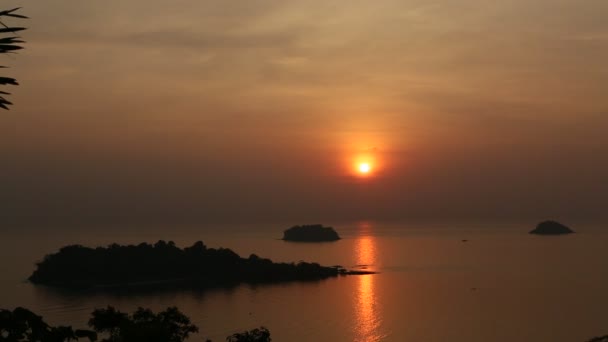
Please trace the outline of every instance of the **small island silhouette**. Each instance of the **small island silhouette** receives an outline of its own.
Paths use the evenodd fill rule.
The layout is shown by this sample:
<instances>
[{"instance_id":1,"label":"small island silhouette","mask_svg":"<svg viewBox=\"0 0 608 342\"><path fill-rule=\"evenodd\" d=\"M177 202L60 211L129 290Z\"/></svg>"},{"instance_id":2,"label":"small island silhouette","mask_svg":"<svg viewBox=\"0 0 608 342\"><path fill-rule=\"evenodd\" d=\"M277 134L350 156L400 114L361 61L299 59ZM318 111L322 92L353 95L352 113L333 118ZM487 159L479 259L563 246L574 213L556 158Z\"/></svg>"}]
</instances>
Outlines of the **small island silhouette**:
<instances>
[{"instance_id":1,"label":"small island silhouette","mask_svg":"<svg viewBox=\"0 0 608 342\"><path fill-rule=\"evenodd\" d=\"M539 223L535 229L529 232L530 234L545 235L561 235L575 233L570 228L562 224L555 221L548 220L543 222Z\"/></svg>"},{"instance_id":2,"label":"small island silhouette","mask_svg":"<svg viewBox=\"0 0 608 342\"><path fill-rule=\"evenodd\" d=\"M105 247L92 248L76 245L63 247L56 253L48 255L39 263L29 279L32 283L68 288L87 288L94 287L99 289L129 286L157 286L171 284L180 284L204 288L232 286L242 283L263 283L319 280L342 275L372 273L353 270L347 270L341 267L330 267L322 266L317 263L300 262L296 263L276 263L253 254L246 258L241 257L230 249L222 248L217 249L207 248L200 240L190 247L181 249L172 242L160 241L153 245L145 243L124 246L116 244Z\"/></svg>"},{"instance_id":3,"label":"small island silhouette","mask_svg":"<svg viewBox=\"0 0 608 342\"><path fill-rule=\"evenodd\" d=\"M311 225L294 226L284 231L283 240L287 241L306 242L314 242L335 241L340 240L340 238L336 231L331 227L325 227L320 224L315 224Z\"/></svg>"}]
</instances>

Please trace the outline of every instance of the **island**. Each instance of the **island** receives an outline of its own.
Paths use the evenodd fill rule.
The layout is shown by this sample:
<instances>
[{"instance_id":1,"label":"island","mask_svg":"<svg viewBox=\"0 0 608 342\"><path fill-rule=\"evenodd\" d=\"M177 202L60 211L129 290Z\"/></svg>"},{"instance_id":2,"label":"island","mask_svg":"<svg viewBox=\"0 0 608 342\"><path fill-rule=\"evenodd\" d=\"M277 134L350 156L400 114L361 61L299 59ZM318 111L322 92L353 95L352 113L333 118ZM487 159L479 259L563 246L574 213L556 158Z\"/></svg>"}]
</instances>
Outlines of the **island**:
<instances>
[{"instance_id":1,"label":"island","mask_svg":"<svg viewBox=\"0 0 608 342\"><path fill-rule=\"evenodd\" d=\"M310 225L295 226L288 229L284 231L283 240L287 241L306 242L314 242L335 241L340 239L340 238L336 231L331 227L325 227L320 224L316 224Z\"/></svg>"},{"instance_id":2,"label":"island","mask_svg":"<svg viewBox=\"0 0 608 342\"><path fill-rule=\"evenodd\" d=\"M145 243L137 245L123 245L113 244L107 247L90 248L79 245L64 246L58 252L46 256L36 267L29 279L32 283L67 288L102 288L144 286L172 286L179 284L197 287L219 287L232 286L242 283L264 283L318 280L349 274L364 274L359 271L350 271L338 266L328 267L309 262L287 263L276 263L252 254L246 259L229 249L223 248L208 248L200 240L190 247L179 248L172 242L159 241L153 245Z\"/></svg>"},{"instance_id":3,"label":"island","mask_svg":"<svg viewBox=\"0 0 608 342\"><path fill-rule=\"evenodd\" d=\"M530 234L545 235L561 235L575 233L570 228L562 224L555 221L548 220L543 222L539 223L535 229L529 232Z\"/></svg>"}]
</instances>

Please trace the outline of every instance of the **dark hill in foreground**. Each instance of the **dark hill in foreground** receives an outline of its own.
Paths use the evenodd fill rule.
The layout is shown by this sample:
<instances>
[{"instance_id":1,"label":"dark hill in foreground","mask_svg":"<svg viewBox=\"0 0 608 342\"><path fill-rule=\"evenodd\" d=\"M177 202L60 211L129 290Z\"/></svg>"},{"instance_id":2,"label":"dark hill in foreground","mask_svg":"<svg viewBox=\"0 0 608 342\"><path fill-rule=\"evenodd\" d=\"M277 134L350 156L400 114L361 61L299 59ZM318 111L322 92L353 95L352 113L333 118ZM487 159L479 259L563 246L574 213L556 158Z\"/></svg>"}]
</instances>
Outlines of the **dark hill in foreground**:
<instances>
[{"instance_id":1,"label":"dark hill in foreground","mask_svg":"<svg viewBox=\"0 0 608 342\"><path fill-rule=\"evenodd\" d=\"M63 247L56 253L48 255L39 264L29 279L32 283L64 287L111 287L160 283L186 283L196 286L206 287L213 286L228 286L240 283L261 283L308 280L318 280L345 274L354 274L360 272L350 272L338 267L325 267L315 263L301 262L297 263L275 263L268 259L261 258L253 254L244 259L231 250L222 248L216 249L208 248L200 241L189 247L181 249L172 242L160 241L153 245L145 243L125 246L114 244L107 247L90 248L77 245Z\"/></svg>"},{"instance_id":2,"label":"dark hill in foreground","mask_svg":"<svg viewBox=\"0 0 608 342\"><path fill-rule=\"evenodd\" d=\"M284 235L283 240L289 241L308 242L312 242L335 241L340 239L340 238L336 231L331 227L325 227L319 224L309 225L295 226L288 229L284 231Z\"/></svg>"},{"instance_id":3,"label":"dark hill in foreground","mask_svg":"<svg viewBox=\"0 0 608 342\"><path fill-rule=\"evenodd\" d=\"M545 221L538 224L536 228L530 232L530 234L545 235L559 235L575 233L570 228L562 224L555 221Z\"/></svg>"}]
</instances>

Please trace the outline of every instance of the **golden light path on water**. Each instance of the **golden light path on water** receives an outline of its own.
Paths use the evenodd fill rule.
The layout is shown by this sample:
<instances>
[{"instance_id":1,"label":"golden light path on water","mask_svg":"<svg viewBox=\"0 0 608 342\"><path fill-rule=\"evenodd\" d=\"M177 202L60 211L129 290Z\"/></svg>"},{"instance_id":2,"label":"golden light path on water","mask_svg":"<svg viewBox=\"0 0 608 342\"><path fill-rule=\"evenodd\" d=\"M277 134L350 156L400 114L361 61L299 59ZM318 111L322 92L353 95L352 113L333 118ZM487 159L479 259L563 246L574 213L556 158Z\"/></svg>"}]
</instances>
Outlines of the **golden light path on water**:
<instances>
[{"instance_id":1,"label":"golden light path on water","mask_svg":"<svg viewBox=\"0 0 608 342\"><path fill-rule=\"evenodd\" d=\"M354 325L356 341L381 341L385 336L381 333L380 328L382 321L381 312L375 291L374 284L374 277L377 275L365 275L357 276L358 281L357 294L355 297L355 313L356 321ZM376 265L376 246L373 235L368 234L372 227L365 223L360 225L360 235L357 240L355 249L357 264L359 268L375 269Z\"/></svg>"}]
</instances>

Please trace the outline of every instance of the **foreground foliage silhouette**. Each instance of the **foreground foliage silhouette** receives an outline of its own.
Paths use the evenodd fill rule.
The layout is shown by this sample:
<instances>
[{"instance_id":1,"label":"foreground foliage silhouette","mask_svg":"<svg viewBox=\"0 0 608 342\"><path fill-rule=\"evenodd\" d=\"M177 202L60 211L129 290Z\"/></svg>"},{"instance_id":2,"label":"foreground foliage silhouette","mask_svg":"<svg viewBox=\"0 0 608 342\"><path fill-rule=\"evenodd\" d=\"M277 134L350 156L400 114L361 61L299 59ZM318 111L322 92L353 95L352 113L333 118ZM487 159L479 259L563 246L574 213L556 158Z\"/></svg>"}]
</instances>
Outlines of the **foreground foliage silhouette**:
<instances>
[{"instance_id":1,"label":"foreground foliage silhouette","mask_svg":"<svg viewBox=\"0 0 608 342\"><path fill-rule=\"evenodd\" d=\"M604 335L606 336L596 337L595 337L589 340L588 342L608 342L608 335Z\"/></svg>"},{"instance_id":2,"label":"foreground foliage silhouette","mask_svg":"<svg viewBox=\"0 0 608 342\"><path fill-rule=\"evenodd\" d=\"M252 330L240 333L236 333L232 335L227 337L226 342L264 342L271 341L270 333L269 330L264 327L260 327Z\"/></svg>"},{"instance_id":3,"label":"foreground foliage silhouette","mask_svg":"<svg viewBox=\"0 0 608 342\"><path fill-rule=\"evenodd\" d=\"M84 330L74 330L70 327L62 326L53 327L44 322L41 316L39 316L28 310L23 308L17 308L11 312L8 310L0 310L0 341L12 342L29 341L52 342L59 342L77 340L80 338L86 338L91 341L97 341L97 335L94 331Z\"/></svg>"},{"instance_id":4,"label":"foreground foliage silhouette","mask_svg":"<svg viewBox=\"0 0 608 342\"><path fill-rule=\"evenodd\" d=\"M0 342L40 342L97 341L101 335L101 342L182 342L189 338L191 334L198 332L198 327L191 323L190 319L175 307L171 307L159 313L155 313L148 309L139 308L131 315L119 311L109 305L106 309L96 309L88 323L92 330L74 329L67 326L61 326L53 327L44 322L42 317L24 308L17 308L13 311L5 310L0 310ZM229 342L271 342L270 331L263 327L231 335L225 339Z\"/></svg>"},{"instance_id":5,"label":"foreground foliage silhouette","mask_svg":"<svg viewBox=\"0 0 608 342\"><path fill-rule=\"evenodd\" d=\"M17 34L17 32L25 30L24 27L7 26L4 22L5 17L14 18L27 19L27 17L16 13L20 8L14 8L9 10L0 10L0 54L6 54L11 53L24 48L19 44L24 43ZM0 91L0 108L8 110L12 103L6 99L5 95L10 95L10 93L4 91ZM0 85L18 85L17 81L13 78L7 77L0 77ZM7 68L4 66L0 66L0 68Z\"/></svg>"},{"instance_id":6,"label":"foreground foliage silhouette","mask_svg":"<svg viewBox=\"0 0 608 342\"><path fill-rule=\"evenodd\" d=\"M251 283L260 283L302 280L317 280L350 273L339 267L325 267L315 263L300 262L296 263L276 263L253 254L244 259L231 250L222 248L216 249L208 248L200 241L189 247L181 249L172 242L160 241L153 245L145 244L123 246L114 244L106 248L91 248L75 245L61 248L59 252L46 256L29 278L33 283L64 287L95 287L100 289L129 286L186 284L199 287L228 286L244 282Z\"/></svg>"},{"instance_id":7,"label":"foreground foliage silhouette","mask_svg":"<svg viewBox=\"0 0 608 342\"><path fill-rule=\"evenodd\" d=\"M189 318L182 313L175 307L171 307L157 314L148 309L139 308L131 315L123 313L110 306L105 309L97 309L92 313L92 317L89 321L89 325L96 332L108 335L110 337L102 341L112 342L131 341L166 342L178 342L183 341L189 337L191 333L198 333L198 327L192 324Z\"/></svg>"}]
</instances>

